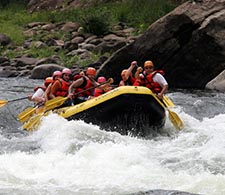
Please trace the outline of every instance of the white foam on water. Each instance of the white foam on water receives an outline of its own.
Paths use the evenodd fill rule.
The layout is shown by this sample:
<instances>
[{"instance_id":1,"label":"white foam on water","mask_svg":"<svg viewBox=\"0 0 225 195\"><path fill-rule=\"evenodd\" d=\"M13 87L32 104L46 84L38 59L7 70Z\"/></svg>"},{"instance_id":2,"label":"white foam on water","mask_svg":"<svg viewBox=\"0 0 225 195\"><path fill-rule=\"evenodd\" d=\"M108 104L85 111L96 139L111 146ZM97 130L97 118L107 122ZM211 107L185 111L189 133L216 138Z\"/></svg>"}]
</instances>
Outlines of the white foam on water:
<instances>
[{"instance_id":1,"label":"white foam on water","mask_svg":"<svg viewBox=\"0 0 225 195\"><path fill-rule=\"evenodd\" d=\"M162 136L149 140L120 135L119 133L100 130L98 126L86 123L82 121L68 121L54 114L50 115L43 120L39 129L26 137L23 141L36 142L39 147L38 152L25 152L15 151L11 153L5 153L0 155L0 185L3 190L12 189L23 194L34 194L38 191L41 194L122 194L153 189L180 190L196 193L216 195L220 195L225 194L225 176L224 172L225 152L225 124L224 120L225 114L218 115L213 118L206 118L201 121L194 118L178 109L176 111L182 119L185 125L183 130L175 133L174 128L168 119L164 128L174 133L172 137Z\"/></svg>"}]
</instances>

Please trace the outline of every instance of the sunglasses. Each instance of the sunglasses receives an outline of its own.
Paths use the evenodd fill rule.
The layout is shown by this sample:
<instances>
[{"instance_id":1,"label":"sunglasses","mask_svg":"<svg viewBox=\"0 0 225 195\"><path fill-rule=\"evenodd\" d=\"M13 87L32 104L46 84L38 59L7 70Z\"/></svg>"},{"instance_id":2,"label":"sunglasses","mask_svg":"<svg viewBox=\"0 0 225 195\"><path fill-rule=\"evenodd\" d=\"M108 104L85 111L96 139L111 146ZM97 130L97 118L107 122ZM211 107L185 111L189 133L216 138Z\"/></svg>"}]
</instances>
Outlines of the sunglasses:
<instances>
[{"instance_id":1,"label":"sunglasses","mask_svg":"<svg viewBox=\"0 0 225 195\"><path fill-rule=\"evenodd\" d=\"M147 66L149 67L145 67L144 69L153 69L153 66Z\"/></svg>"}]
</instances>

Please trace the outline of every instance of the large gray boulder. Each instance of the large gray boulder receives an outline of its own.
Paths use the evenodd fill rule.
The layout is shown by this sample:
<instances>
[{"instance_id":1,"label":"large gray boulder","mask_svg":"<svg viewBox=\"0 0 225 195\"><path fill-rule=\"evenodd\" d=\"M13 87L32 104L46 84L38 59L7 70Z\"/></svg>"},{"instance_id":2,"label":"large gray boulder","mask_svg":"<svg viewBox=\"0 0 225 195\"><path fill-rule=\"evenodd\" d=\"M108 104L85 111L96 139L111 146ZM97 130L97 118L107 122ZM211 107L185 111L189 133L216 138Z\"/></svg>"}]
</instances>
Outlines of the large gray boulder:
<instances>
[{"instance_id":1,"label":"large gray boulder","mask_svg":"<svg viewBox=\"0 0 225 195\"><path fill-rule=\"evenodd\" d=\"M10 44L11 42L10 36L9 38L7 35L0 33L0 46L5 46Z\"/></svg>"},{"instance_id":2,"label":"large gray boulder","mask_svg":"<svg viewBox=\"0 0 225 195\"><path fill-rule=\"evenodd\" d=\"M206 84L206 89L216 90L218 91L225 92L225 71L222 72L216 77L212 80Z\"/></svg>"},{"instance_id":3,"label":"large gray boulder","mask_svg":"<svg viewBox=\"0 0 225 195\"><path fill-rule=\"evenodd\" d=\"M170 88L204 88L206 84L223 71L225 66L225 43L224 39L225 35L225 0L204 0L200 1L189 1L183 4L168 14L151 25L148 30L131 44L119 50L100 67L99 74L108 76L114 78L115 82L119 82L121 70L129 67L131 61L136 60L138 61L139 65L143 65L144 61L149 60L153 61L157 69L162 69L166 72L165 76L169 84Z\"/></svg>"},{"instance_id":4,"label":"large gray boulder","mask_svg":"<svg viewBox=\"0 0 225 195\"><path fill-rule=\"evenodd\" d=\"M61 71L64 67L61 66L56 64L41 64L43 65L36 66L31 72L31 78L34 79L45 79L47 77L51 77L53 72L58 70Z\"/></svg>"}]
</instances>

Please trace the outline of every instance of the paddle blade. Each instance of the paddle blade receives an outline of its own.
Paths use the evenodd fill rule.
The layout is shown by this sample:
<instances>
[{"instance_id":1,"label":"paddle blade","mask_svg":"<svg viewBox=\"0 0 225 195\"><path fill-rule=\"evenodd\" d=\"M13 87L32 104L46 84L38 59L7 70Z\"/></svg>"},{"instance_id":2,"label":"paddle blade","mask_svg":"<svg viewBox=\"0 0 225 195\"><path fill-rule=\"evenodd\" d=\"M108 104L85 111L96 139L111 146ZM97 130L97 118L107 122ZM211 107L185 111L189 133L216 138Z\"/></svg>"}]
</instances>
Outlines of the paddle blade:
<instances>
[{"instance_id":1,"label":"paddle blade","mask_svg":"<svg viewBox=\"0 0 225 195\"><path fill-rule=\"evenodd\" d=\"M35 114L35 109L37 108L29 107L26 109L18 115L18 117L19 121L23 123L27 121Z\"/></svg>"},{"instance_id":2,"label":"paddle blade","mask_svg":"<svg viewBox=\"0 0 225 195\"><path fill-rule=\"evenodd\" d=\"M35 113L38 114L42 114L46 111L46 107L45 106L41 106L37 108L36 107Z\"/></svg>"},{"instance_id":3,"label":"paddle blade","mask_svg":"<svg viewBox=\"0 0 225 195\"><path fill-rule=\"evenodd\" d=\"M182 130L183 128L183 123L179 116L177 115L178 114L168 109L169 114L169 118L172 123L173 123L174 127L178 130Z\"/></svg>"},{"instance_id":4,"label":"paddle blade","mask_svg":"<svg viewBox=\"0 0 225 195\"><path fill-rule=\"evenodd\" d=\"M57 96L59 97L57 97L46 102L45 105L46 110L51 110L60 106L69 98L65 97Z\"/></svg>"},{"instance_id":5,"label":"paddle blade","mask_svg":"<svg viewBox=\"0 0 225 195\"><path fill-rule=\"evenodd\" d=\"M27 130L28 131L32 131L37 129L40 124L41 120L41 117L44 115L40 114L38 115L37 115L33 117L22 126L22 128Z\"/></svg>"},{"instance_id":6,"label":"paddle blade","mask_svg":"<svg viewBox=\"0 0 225 195\"><path fill-rule=\"evenodd\" d=\"M52 112L50 111L42 113L41 113L34 116L22 126L22 128L27 130L28 131L32 131L37 130L41 123L43 117L48 116L46 115L50 115L48 114Z\"/></svg>"},{"instance_id":7,"label":"paddle blade","mask_svg":"<svg viewBox=\"0 0 225 195\"><path fill-rule=\"evenodd\" d=\"M167 107L171 108L175 106L171 99L169 97L165 96L163 96L163 101L166 106Z\"/></svg>"},{"instance_id":8,"label":"paddle blade","mask_svg":"<svg viewBox=\"0 0 225 195\"><path fill-rule=\"evenodd\" d=\"M4 100L0 100L0 107L6 106L5 105L9 102L5 100Z\"/></svg>"}]
</instances>

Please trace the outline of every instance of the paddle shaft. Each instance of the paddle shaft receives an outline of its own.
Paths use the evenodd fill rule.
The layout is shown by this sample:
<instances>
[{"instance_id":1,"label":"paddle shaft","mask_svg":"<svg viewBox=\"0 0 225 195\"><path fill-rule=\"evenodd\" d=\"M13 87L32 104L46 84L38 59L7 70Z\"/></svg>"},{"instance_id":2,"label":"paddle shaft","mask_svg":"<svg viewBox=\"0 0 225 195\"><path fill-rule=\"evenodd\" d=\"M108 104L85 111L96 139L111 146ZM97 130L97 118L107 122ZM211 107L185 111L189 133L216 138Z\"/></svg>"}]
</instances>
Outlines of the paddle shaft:
<instances>
[{"instance_id":1,"label":"paddle shaft","mask_svg":"<svg viewBox=\"0 0 225 195\"><path fill-rule=\"evenodd\" d=\"M14 102L20 100L26 99L29 97L22 97L24 98L20 98L12 100L0 100L0 107L2 107L6 105L7 103Z\"/></svg>"},{"instance_id":2,"label":"paddle shaft","mask_svg":"<svg viewBox=\"0 0 225 195\"><path fill-rule=\"evenodd\" d=\"M76 93L73 95L78 95L82 93L96 88L105 84L109 83L110 81L109 80L107 81L102 83L96 86L91 87Z\"/></svg>"},{"instance_id":3,"label":"paddle shaft","mask_svg":"<svg viewBox=\"0 0 225 195\"><path fill-rule=\"evenodd\" d=\"M107 80L107 81L100 84L86 89L81 91L74 94L72 95L75 96L81 94L84 92L94 89L105 84L109 83L110 81L111 80ZM69 98L67 97L63 98L61 101L60 99L60 103L62 100L63 102L61 105ZM53 98L52 100L54 100Z\"/></svg>"},{"instance_id":4,"label":"paddle shaft","mask_svg":"<svg viewBox=\"0 0 225 195\"><path fill-rule=\"evenodd\" d=\"M20 98L7 101L9 102L13 102L25 99L29 98L27 97L24 97Z\"/></svg>"}]
</instances>

